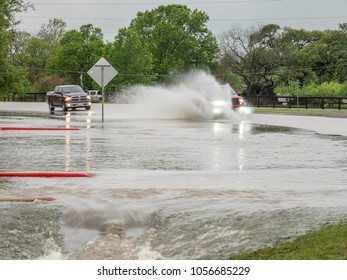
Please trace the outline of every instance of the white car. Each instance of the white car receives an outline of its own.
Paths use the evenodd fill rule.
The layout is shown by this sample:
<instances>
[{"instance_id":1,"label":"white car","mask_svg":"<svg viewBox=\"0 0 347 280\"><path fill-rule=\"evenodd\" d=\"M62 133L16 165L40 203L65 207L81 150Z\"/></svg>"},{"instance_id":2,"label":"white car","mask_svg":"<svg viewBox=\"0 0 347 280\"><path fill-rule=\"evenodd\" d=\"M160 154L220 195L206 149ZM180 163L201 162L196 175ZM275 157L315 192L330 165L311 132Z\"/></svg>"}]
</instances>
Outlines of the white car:
<instances>
[{"instance_id":1,"label":"white car","mask_svg":"<svg viewBox=\"0 0 347 280\"><path fill-rule=\"evenodd\" d=\"M92 102L101 102L102 100L102 96L99 92L98 90L88 90L87 93L91 98Z\"/></svg>"}]
</instances>

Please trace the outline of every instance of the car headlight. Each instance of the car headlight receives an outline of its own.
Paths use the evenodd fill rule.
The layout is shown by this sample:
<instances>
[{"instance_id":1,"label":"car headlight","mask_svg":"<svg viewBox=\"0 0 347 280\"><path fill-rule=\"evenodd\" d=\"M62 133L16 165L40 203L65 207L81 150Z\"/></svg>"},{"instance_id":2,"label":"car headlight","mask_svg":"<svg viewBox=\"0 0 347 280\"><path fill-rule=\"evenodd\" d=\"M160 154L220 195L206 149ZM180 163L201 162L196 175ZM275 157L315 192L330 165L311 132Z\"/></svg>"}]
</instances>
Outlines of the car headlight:
<instances>
[{"instance_id":1,"label":"car headlight","mask_svg":"<svg viewBox=\"0 0 347 280\"><path fill-rule=\"evenodd\" d=\"M222 107L227 105L228 103L226 101L222 100L215 100L210 104L214 107Z\"/></svg>"},{"instance_id":2,"label":"car headlight","mask_svg":"<svg viewBox=\"0 0 347 280\"><path fill-rule=\"evenodd\" d=\"M71 97L65 97L64 100L67 101L71 101Z\"/></svg>"},{"instance_id":3,"label":"car headlight","mask_svg":"<svg viewBox=\"0 0 347 280\"><path fill-rule=\"evenodd\" d=\"M91 100L91 96L87 96L87 100L90 101Z\"/></svg>"},{"instance_id":4,"label":"car headlight","mask_svg":"<svg viewBox=\"0 0 347 280\"><path fill-rule=\"evenodd\" d=\"M223 112L222 109L218 108L213 108L212 112L214 115L218 115L222 113Z\"/></svg>"}]
</instances>

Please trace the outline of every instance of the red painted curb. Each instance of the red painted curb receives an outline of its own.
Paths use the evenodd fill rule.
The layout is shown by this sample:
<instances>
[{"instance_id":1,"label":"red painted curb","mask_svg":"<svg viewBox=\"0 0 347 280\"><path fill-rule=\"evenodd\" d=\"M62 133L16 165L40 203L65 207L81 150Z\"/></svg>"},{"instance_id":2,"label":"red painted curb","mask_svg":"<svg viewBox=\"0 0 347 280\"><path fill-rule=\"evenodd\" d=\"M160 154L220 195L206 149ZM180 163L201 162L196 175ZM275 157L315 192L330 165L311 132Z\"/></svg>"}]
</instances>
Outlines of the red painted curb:
<instances>
[{"instance_id":1,"label":"red painted curb","mask_svg":"<svg viewBox=\"0 0 347 280\"><path fill-rule=\"evenodd\" d=\"M0 177L91 177L92 175L88 173L78 172L0 172Z\"/></svg>"},{"instance_id":2,"label":"red painted curb","mask_svg":"<svg viewBox=\"0 0 347 280\"><path fill-rule=\"evenodd\" d=\"M80 128L63 128L45 127L0 127L0 130L63 130L61 131L69 130L67 131L74 130L80 130Z\"/></svg>"},{"instance_id":3,"label":"red painted curb","mask_svg":"<svg viewBox=\"0 0 347 280\"><path fill-rule=\"evenodd\" d=\"M0 202L26 202L43 201L51 201L56 199L52 197L3 197L5 198L0 198Z\"/></svg>"}]
</instances>

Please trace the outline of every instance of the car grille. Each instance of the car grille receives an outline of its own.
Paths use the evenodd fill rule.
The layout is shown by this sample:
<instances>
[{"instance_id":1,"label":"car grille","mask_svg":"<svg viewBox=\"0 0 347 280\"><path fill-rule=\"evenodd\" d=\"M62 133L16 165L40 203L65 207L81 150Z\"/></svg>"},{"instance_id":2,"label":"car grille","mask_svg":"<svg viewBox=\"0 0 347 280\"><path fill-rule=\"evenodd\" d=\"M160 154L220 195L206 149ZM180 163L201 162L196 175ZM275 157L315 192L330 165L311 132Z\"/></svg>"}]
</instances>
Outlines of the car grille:
<instances>
[{"instance_id":1,"label":"car grille","mask_svg":"<svg viewBox=\"0 0 347 280\"><path fill-rule=\"evenodd\" d=\"M87 96L74 96L71 98L72 102L87 102Z\"/></svg>"}]
</instances>

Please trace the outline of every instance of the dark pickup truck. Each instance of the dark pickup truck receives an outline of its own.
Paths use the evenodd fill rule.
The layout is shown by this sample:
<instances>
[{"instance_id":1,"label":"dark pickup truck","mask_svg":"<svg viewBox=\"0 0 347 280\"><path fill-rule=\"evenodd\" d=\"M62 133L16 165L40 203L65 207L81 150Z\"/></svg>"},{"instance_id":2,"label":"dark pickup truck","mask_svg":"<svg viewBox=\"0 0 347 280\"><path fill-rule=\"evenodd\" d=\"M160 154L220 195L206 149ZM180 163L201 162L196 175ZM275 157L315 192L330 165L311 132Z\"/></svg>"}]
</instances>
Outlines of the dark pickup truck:
<instances>
[{"instance_id":1,"label":"dark pickup truck","mask_svg":"<svg viewBox=\"0 0 347 280\"><path fill-rule=\"evenodd\" d=\"M61 107L63 111L67 111L69 109L84 108L89 111L91 107L91 97L86 93L84 91L79 85L59 85L55 87L54 91L47 92L46 96L49 109L52 113L55 109L55 107Z\"/></svg>"}]
</instances>

